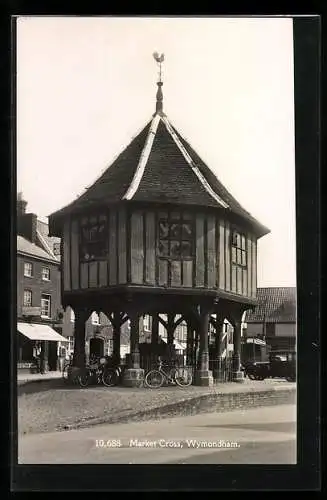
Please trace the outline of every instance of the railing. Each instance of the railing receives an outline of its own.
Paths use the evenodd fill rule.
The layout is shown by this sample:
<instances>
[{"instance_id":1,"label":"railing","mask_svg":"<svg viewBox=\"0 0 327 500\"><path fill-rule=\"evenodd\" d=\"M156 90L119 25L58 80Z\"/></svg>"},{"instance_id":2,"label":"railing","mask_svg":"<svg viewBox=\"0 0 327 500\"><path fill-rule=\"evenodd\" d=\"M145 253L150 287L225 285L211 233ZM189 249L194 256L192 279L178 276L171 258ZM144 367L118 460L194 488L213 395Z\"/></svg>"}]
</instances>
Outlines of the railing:
<instances>
[{"instance_id":1,"label":"railing","mask_svg":"<svg viewBox=\"0 0 327 500\"><path fill-rule=\"evenodd\" d=\"M214 383L231 382L233 379L233 363L231 357L226 357L220 360L214 359L209 360L209 370L213 371L212 372Z\"/></svg>"}]
</instances>

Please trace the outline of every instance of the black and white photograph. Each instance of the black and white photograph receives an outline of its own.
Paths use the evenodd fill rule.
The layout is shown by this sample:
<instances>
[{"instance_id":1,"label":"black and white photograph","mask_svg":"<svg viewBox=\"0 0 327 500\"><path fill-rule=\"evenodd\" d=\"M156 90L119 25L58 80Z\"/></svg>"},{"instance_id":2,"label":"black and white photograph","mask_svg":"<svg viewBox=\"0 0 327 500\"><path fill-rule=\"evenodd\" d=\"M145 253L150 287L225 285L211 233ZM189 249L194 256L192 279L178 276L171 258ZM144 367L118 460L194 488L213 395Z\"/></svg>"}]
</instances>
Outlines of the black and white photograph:
<instances>
[{"instance_id":1,"label":"black and white photograph","mask_svg":"<svg viewBox=\"0 0 327 500\"><path fill-rule=\"evenodd\" d=\"M17 319L15 335L17 366L18 465L115 464L125 465L156 464L266 464L295 465L297 461L297 293L294 66L293 21L292 17L222 17L218 18L21 16L16 19Z\"/></svg>"}]
</instances>

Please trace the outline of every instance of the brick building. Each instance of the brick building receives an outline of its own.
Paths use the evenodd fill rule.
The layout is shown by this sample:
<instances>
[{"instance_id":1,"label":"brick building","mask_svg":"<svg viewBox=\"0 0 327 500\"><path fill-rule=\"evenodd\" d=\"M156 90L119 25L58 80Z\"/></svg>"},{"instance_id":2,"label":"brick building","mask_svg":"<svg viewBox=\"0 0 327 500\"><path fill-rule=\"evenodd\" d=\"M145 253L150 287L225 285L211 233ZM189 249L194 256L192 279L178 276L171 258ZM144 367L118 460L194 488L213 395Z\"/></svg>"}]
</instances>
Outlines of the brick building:
<instances>
[{"instance_id":1,"label":"brick building","mask_svg":"<svg viewBox=\"0 0 327 500\"><path fill-rule=\"evenodd\" d=\"M296 287L267 287L267 288L257 288L257 296L258 304L254 310L246 312L247 337L258 337L264 338L269 346L273 349L296 349Z\"/></svg>"},{"instance_id":2,"label":"brick building","mask_svg":"<svg viewBox=\"0 0 327 500\"><path fill-rule=\"evenodd\" d=\"M26 212L27 203L19 192L17 202L17 313L18 335L18 370L30 370L35 353L41 350L42 341L47 342L45 356L45 369L54 370L59 367L59 353L70 354L73 350L73 341L75 321L74 311L68 306L65 311L61 305L61 282L60 267L61 263L60 248L60 239L48 236L48 223L38 218L36 214ZM112 328L109 319L102 313L98 314L94 311L90 316L85 325L86 337L86 350L89 354L93 338L103 339L104 354L112 354ZM121 344L121 354L123 358L129 351L129 327L126 323ZM60 349L65 346L66 353Z\"/></svg>"}]
</instances>

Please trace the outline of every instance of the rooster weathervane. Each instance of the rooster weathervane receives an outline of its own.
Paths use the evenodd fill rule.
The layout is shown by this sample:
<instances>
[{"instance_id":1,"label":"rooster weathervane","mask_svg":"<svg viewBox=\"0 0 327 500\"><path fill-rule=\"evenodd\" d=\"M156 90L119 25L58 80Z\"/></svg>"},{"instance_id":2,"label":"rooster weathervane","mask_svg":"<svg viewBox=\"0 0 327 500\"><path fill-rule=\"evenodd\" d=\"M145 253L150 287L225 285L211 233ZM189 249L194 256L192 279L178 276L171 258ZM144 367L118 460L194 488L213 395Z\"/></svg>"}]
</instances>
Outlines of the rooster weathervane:
<instances>
[{"instance_id":1,"label":"rooster weathervane","mask_svg":"<svg viewBox=\"0 0 327 500\"><path fill-rule=\"evenodd\" d=\"M155 60L158 64L159 68L159 82L161 82L161 78L162 74L161 70L161 66L164 60L164 56L163 52L160 56L158 52L154 52L153 55L153 56Z\"/></svg>"}]
</instances>

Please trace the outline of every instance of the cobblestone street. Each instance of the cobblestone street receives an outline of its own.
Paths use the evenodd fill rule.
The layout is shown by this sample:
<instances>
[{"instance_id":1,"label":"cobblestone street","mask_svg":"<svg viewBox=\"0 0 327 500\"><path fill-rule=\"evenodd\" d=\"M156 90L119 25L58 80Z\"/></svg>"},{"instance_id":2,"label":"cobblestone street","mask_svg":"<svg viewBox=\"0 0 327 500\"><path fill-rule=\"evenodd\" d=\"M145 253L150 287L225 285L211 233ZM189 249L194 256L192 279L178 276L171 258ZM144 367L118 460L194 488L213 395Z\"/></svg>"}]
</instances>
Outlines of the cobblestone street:
<instances>
[{"instance_id":1,"label":"cobblestone street","mask_svg":"<svg viewBox=\"0 0 327 500\"><path fill-rule=\"evenodd\" d=\"M288 383L281 379L267 380L260 382L247 380L242 384L229 383L210 387L199 387L193 386L186 388L169 387L153 390L142 388L137 389L117 387L109 388L98 386L81 389L63 385L62 380L54 380L28 384L18 388L18 430L20 434L48 432L105 422L113 423L120 421L125 415L127 419L133 416L137 419L138 413L171 405L172 413L176 415L175 406L187 400L185 414L196 413L192 408L193 403L198 404L198 400L208 395L231 394L239 393L245 395L257 392L262 392L262 398L273 398L282 389L295 389L296 384Z\"/></svg>"}]
</instances>

